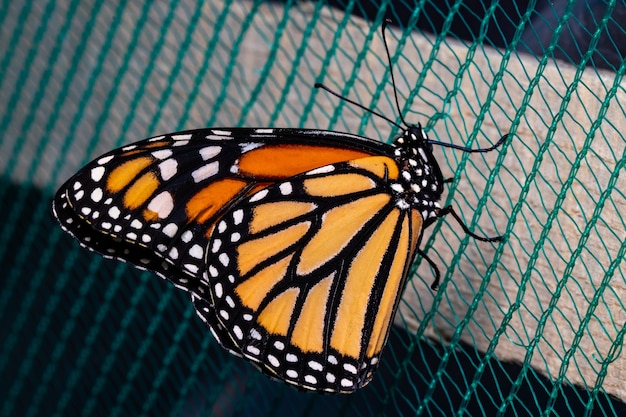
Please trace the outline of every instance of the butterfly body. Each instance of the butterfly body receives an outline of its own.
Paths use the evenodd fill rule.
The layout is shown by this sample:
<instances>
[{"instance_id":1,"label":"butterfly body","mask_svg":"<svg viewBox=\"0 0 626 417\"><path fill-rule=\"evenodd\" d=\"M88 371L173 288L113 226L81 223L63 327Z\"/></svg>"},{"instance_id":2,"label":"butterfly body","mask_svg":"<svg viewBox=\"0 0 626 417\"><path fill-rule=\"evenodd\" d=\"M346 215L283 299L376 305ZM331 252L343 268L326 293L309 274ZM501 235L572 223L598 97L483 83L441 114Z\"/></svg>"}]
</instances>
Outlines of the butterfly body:
<instances>
[{"instance_id":1,"label":"butterfly body","mask_svg":"<svg viewBox=\"0 0 626 417\"><path fill-rule=\"evenodd\" d=\"M267 374L303 388L334 392L351 392L369 382L378 363L425 220L437 217L444 183L422 128L413 125L390 145L353 135L327 131L291 129L205 129L155 137L111 152L91 162L63 185L54 199L54 211L63 228L88 249L153 271L189 293L198 313L226 349L253 362Z\"/></svg>"}]
</instances>

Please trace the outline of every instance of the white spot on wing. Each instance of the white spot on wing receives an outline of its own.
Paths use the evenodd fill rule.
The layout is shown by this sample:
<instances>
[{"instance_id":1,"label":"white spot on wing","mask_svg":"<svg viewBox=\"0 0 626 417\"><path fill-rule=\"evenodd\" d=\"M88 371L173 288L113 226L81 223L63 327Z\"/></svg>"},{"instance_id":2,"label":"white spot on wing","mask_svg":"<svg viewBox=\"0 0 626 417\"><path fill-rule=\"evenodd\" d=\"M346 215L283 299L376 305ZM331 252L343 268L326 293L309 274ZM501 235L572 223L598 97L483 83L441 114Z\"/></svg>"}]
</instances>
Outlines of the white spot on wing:
<instances>
[{"instance_id":1,"label":"white spot on wing","mask_svg":"<svg viewBox=\"0 0 626 417\"><path fill-rule=\"evenodd\" d=\"M241 209L239 209L234 212L233 213L233 220L235 225L240 225L243 220L243 210Z\"/></svg>"},{"instance_id":2,"label":"white spot on wing","mask_svg":"<svg viewBox=\"0 0 626 417\"><path fill-rule=\"evenodd\" d=\"M287 182L279 185L279 188L282 195L288 195L292 193L293 189L291 183Z\"/></svg>"},{"instance_id":3,"label":"white spot on wing","mask_svg":"<svg viewBox=\"0 0 626 417\"><path fill-rule=\"evenodd\" d=\"M219 170L219 164L216 160L199 168L192 172L192 176L194 180L194 182L198 183L213 176L217 174Z\"/></svg>"},{"instance_id":4,"label":"white spot on wing","mask_svg":"<svg viewBox=\"0 0 626 417\"><path fill-rule=\"evenodd\" d=\"M97 166L99 167L94 167L91 171L91 177L94 182L99 182L102 178L105 172L105 168L102 166Z\"/></svg>"},{"instance_id":5,"label":"white spot on wing","mask_svg":"<svg viewBox=\"0 0 626 417\"><path fill-rule=\"evenodd\" d=\"M346 378L343 378L341 381L341 385L344 387L351 387L353 386L353 382L350 380Z\"/></svg>"},{"instance_id":6,"label":"white spot on wing","mask_svg":"<svg viewBox=\"0 0 626 417\"><path fill-rule=\"evenodd\" d=\"M159 150L152 152L152 156L157 159L162 160L169 158L172 154L172 151L169 149L161 149L163 150Z\"/></svg>"},{"instance_id":7,"label":"white spot on wing","mask_svg":"<svg viewBox=\"0 0 626 417\"><path fill-rule=\"evenodd\" d=\"M231 131L217 130L212 130L212 133L216 135L223 136L232 136L232 132Z\"/></svg>"},{"instance_id":8,"label":"white spot on wing","mask_svg":"<svg viewBox=\"0 0 626 417\"><path fill-rule=\"evenodd\" d=\"M259 148L263 146L263 144L258 142L254 142L250 143L241 143L240 146L242 153L245 153L255 149Z\"/></svg>"},{"instance_id":9,"label":"white spot on wing","mask_svg":"<svg viewBox=\"0 0 626 417\"><path fill-rule=\"evenodd\" d=\"M167 191L163 191L152 199L148 205L147 209L157 214L158 217L162 219L167 217L172 211L174 207L174 203L171 194Z\"/></svg>"},{"instance_id":10,"label":"white spot on wing","mask_svg":"<svg viewBox=\"0 0 626 417\"><path fill-rule=\"evenodd\" d=\"M252 196L249 200L251 202L255 202L263 199L268 194L268 190L267 189L263 189Z\"/></svg>"},{"instance_id":11,"label":"white spot on wing","mask_svg":"<svg viewBox=\"0 0 626 417\"><path fill-rule=\"evenodd\" d=\"M102 189L101 188L97 188L92 191L91 196L92 201L97 202L98 202L102 199L103 195Z\"/></svg>"},{"instance_id":12,"label":"white spot on wing","mask_svg":"<svg viewBox=\"0 0 626 417\"><path fill-rule=\"evenodd\" d=\"M203 250L201 246L197 244L195 244L190 248L189 253L189 255L197 259L202 259L203 254Z\"/></svg>"},{"instance_id":13,"label":"white spot on wing","mask_svg":"<svg viewBox=\"0 0 626 417\"><path fill-rule=\"evenodd\" d=\"M306 175L324 174L327 173L333 172L336 168L332 165L327 165L312 170L307 172Z\"/></svg>"},{"instance_id":14,"label":"white spot on wing","mask_svg":"<svg viewBox=\"0 0 626 417\"><path fill-rule=\"evenodd\" d=\"M191 139L192 135L193 134L177 134L171 136L173 140L177 141L182 140L187 140Z\"/></svg>"},{"instance_id":15,"label":"white spot on wing","mask_svg":"<svg viewBox=\"0 0 626 417\"><path fill-rule=\"evenodd\" d=\"M242 340L243 338L243 333L241 329L238 325L234 325L236 326L233 326L233 332L235 336L238 340ZM268 358L269 360L269 357Z\"/></svg>"},{"instance_id":16,"label":"white spot on wing","mask_svg":"<svg viewBox=\"0 0 626 417\"><path fill-rule=\"evenodd\" d=\"M323 365L318 362L312 360L308 362L309 367L314 370L318 371L322 371L323 369Z\"/></svg>"},{"instance_id":17,"label":"white spot on wing","mask_svg":"<svg viewBox=\"0 0 626 417\"><path fill-rule=\"evenodd\" d=\"M274 356L270 354L271 355L267 355L267 359L270 364L275 368L278 368L280 365L280 363L278 359Z\"/></svg>"},{"instance_id":18,"label":"white spot on wing","mask_svg":"<svg viewBox=\"0 0 626 417\"><path fill-rule=\"evenodd\" d=\"M255 356L257 356L260 354L260 350L257 347L253 346L247 346L246 349L247 351Z\"/></svg>"},{"instance_id":19,"label":"white spot on wing","mask_svg":"<svg viewBox=\"0 0 626 417\"><path fill-rule=\"evenodd\" d=\"M176 224L172 223L171 223L167 225L162 230L165 235L171 238L173 238L177 232L178 231L178 227Z\"/></svg>"},{"instance_id":20,"label":"white spot on wing","mask_svg":"<svg viewBox=\"0 0 626 417\"><path fill-rule=\"evenodd\" d=\"M191 241L193 237L193 233L189 230L188 230L184 232L183 233L181 236L181 240L186 243L188 243Z\"/></svg>"},{"instance_id":21,"label":"white spot on wing","mask_svg":"<svg viewBox=\"0 0 626 417\"><path fill-rule=\"evenodd\" d=\"M97 163L101 165L108 163L109 161L113 159L114 156L112 155L111 155L98 159Z\"/></svg>"},{"instance_id":22,"label":"white spot on wing","mask_svg":"<svg viewBox=\"0 0 626 417\"><path fill-rule=\"evenodd\" d=\"M219 154L222 148L219 146L207 146L209 147L202 148L199 152L203 160L207 160L210 159Z\"/></svg>"},{"instance_id":23,"label":"white spot on wing","mask_svg":"<svg viewBox=\"0 0 626 417\"><path fill-rule=\"evenodd\" d=\"M172 158L165 160L158 165L161 177L165 181L167 181L176 175L177 169L178 164L176 160Z\"/></svg>"},{"instance_id":24,"label":"white spot on wing","mask_svg":"<svg viewBox=\"0 0 626 417\"><path fill-rule=\"evenodd\" d=\"M357 374L357 370L355 366L351 364L345 363L343 366L344 369L349 372L356 375Z\"/></svg>"},{"instance_id":25,"label":"white spot on wing","mask_svg":"<svg viewBox=\"0 0 626 417\"><path fill-rule=\"evenodd\" d=\"M227 267L229 264L229 260L230 262L228 255L225 253L221 253L218 258L224 267Z\"/></svg>"},{"instance_id":26,"label":"white spot on wing","mask_svg":"<svg viewBox=\"0 0 626 417\"><path fill-rule=\"evenodd\" d=\"M109 209L108 214L109 216L114 219L118 219L121 213L119 209L115 206L113 206Z\"/></svg>"},{"instance_id":27,"label":"white spot on wing","mask_svg":"<svg viewBox=\"0 0 626 417\"><path fill-rule=\"evenodd\" d=\"M214 287L214 293L217 298L221 298L223 294L223 288L221 283L217 283Z\"/></svg>"},{"instance_id":28,"label":"white spot on wing","mask_svg":"<svg viewBox=\"0 0 626 417\"><path fill-rule=\"evenodd\" d=\"M209 275L213 278L216 278L218 276L218 272L216 268L212 265L211 264L208 268Z\"/></svg>"}]
</instances>

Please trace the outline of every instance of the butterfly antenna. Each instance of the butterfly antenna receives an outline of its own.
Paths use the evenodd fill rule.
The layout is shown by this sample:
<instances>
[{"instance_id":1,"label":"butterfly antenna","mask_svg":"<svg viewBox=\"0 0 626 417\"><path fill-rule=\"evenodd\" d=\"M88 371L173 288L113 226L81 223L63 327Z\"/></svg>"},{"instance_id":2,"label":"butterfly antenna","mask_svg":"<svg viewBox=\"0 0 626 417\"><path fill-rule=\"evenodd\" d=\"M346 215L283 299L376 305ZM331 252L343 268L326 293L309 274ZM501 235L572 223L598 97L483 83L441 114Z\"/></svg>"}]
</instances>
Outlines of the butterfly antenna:
<instances>
[{"instance_id":1,"label":"butterfly antenna","mask_svg":"<svg viewBox=\"0 0 626 417\"><path fill-rule=\"evenodd\" d=\"M351 104L356 106L361 109L379 117L402 130L404 128L394 121L378 112L374 110L368 108L359 103L356 102L332 90L323 84L319 83L315 83L314 86L316 88L321 88L340 99L345 101Z\"/></svg>"},{"instance_id":2,"label":"butterfly antenna","mask_svg":"<svg viewBox=\"0 0 626 417\"><path fill-rule=\"evenodd\" d=\"M402 112L400 108L398 95L395 80L391 58L387 40L386 37L386 29L388 24L392 23L391 19L386 18L383 23L382 28L382 36L388 60L389 68L390 73L393 87L394 95L399 117L404 125L409 126L403 117Z\"/></svg>"}]
</instances>

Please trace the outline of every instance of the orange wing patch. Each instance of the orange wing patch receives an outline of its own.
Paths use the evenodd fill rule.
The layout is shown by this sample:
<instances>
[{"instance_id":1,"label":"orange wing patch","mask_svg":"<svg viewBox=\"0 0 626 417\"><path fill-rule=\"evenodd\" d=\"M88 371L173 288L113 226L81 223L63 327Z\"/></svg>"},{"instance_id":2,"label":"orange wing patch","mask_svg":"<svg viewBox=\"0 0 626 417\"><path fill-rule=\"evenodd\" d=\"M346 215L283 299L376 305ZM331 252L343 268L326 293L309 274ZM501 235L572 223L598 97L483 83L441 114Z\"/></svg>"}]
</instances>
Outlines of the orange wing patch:
<instances>
[{"instance_id":1,"label":"orange wing patch","mask_svg":"<svg viewBox=\"0 0 626 417\"><path fill-rule=\"evenodd\" d=\"M313 211L317 206L310 202L284 201L262 204L253 208L252 218L249 225L249 230L251 234L259 233L269 228Z\"/></svg>"},{"instance_id":2,"label":"orange wing patch","mask_svg":"<svg viewBox=\"0 0 626 417\"><path fill-rule=\"evenodd\" d=\"M386 194L377 194L372 196L365 197L353 202L328 210L324 215L322 226L302 250L300 261L297 267L297 274L302 275L309 274L336 256L341 249L345 248L367 221L373 217L383 206L389 203L391 197Z\"/></svg>"},{"instance_id":3,"label":"orange wing patch","mask_svg":"<svg viewBox=\"0 0 626 417\"><path fill-rule=\"evenodd\" d=\"M251 309L256 311L272 288L281 281L286 278L287 269L294 255L290 255L280 260L263 269L250 277L240 284L235 289L235 293L240 297L242 304Z\"/></svg>"},{"instance_id":4,"label":"orange wing patch","mask_svg":"<svg viewBox=\"0 0 626 417\"><path fill-rule=\"evenodd\" d=\"M243 154L239 162L239 173L244 176L248 176L256 178L264 178L280 180L323 166L369 156L372 154L350 149L331 147L291 144L279 144L275 145L266 145Z\"/></svg>"},{"instance_id":5,"label":"orange wing patch","mask_svg":"<svg viewBox=\"0 0 626 417\"><path fill-rule=\"evenodd\" d=\"M133 183L128 189L124 195L123 203L126 208L131 210L135 210L147 201L155 192L159 185L159 181L153 172L146 172Z\"/></svg>"},{"instance_id":6,"label":"orange wing patch","mask_svg":"<svg viewBox=\"0 0 626 417\"><path fill-rule=\"evenodd\" d=\"M211 183L200 190L192 197L188 201L186 205L186 212L189 219L201 223L205 223L210 220L214 219L214 217L220 210L249 184L249 182L241 179L224 178L224 179Z\"/></svg>"},{"instance_id":7,"label":"orange wing patch","mask_svg":"<svg viewBox=\"0 0 626 417\"><path fill-rule=\"evenodd\" d=\"M316 284L309 290L308 295L301 310L291 336L292 343L304 352L322 352L324 347L325 333L327 307L329 300L331 284L337 273L333 273Z\"/></svg>"},{"instance_id":8,"label":"orange wing patch","mask_svg":"<svg viewBox=\"0 0 626 417\"><path fill-rule=\"evenodd\" d=\"M354 173L338 174L331 177L326 177L308 178L303 183L305 189L308 194L312 196L322 196L326 197L346 195L375 188L375 182L368 177Z\"/></svg>"},{"instance_id":9,"label":"orange wing patch","mask_svg":"<svg viewBox=\"0 0 626 417\"><path fill-rule=\"evenodd\" d=\"M398 166L394 160L388 157L375 156L354 160L349 162L349 165L355 168L365 169L383 180L385 178L393 180L398 179L399 173Z\"/></svg>"},{"instance_id":10,"label":"orange wing patch","mask_svg":"<svg viewBox=\"0 0 626 417\"><path fill-rule=\"evenodd\" d=\"M153 163L153 158L149 157L141 157L139 158L133 159L123 163L112 171L108 177L106 186L108 191L112 193L117 193L125 187L132 181L136 179L139 174L151 164Z\"/></svg>"},{"instance_id":11,"label":"orange wing patch","mask_svg":"<svg viewBox=\"0 0 626 417\"><path fill-rule=\"evenodd\" d=\"M263 310L259 315L257 319L259 323L271 334L286 336L288 331L291 318L299 291L297 288L290 288L273 299Z\"/></svg>"},{"instance_id":12,"label":"orange wing patch","mask_svg":"<svg viewBox=\"0 0 626 417\"><path fill-rule=\"evenodd\" d=\"M355 359L361 356L361 342L363 338L365 319L374 283L382 264L383 258L387 251L399 218L399 210L395 209L389 214L372 235L350 265L348 273L345 279L345 286L343 290L331 339L331 346L340 352ZM392 277L396 279L401 277Z\"/></svg>"},{"instance_id":13,"label":"orange wing patch","mask_svg":"<svg viewBox=\"0 0 626 417\"><path fill-rule=\"evenodd\" d=\"M366 357L372 357L380 352L385 343L389 327L398 297L400 291L403 284L403 279L406 274L406 270L411 261L414 248L409 252L410 237L409 222L409 217L405 216L400 226L401 230L398 245L395 251L396 255L393 260L378 307L366 352ZM414 230L419 233L421 226L421 216L414 220L419 220L417 224L412 224Z\"/></svg>"},{"instance_id":14,"label":"orange wing patch","mask_svg":"<svg viewBox=\"0 0 626 417\"><path fill-rule=\"evenodd\" d=\"M247 241L237 247L237 267L241 276L247 275L261 261L268 259L297 242L304 236L311 226L310 222L301 222L270 235Z\"/></svg>"}]
</instances>

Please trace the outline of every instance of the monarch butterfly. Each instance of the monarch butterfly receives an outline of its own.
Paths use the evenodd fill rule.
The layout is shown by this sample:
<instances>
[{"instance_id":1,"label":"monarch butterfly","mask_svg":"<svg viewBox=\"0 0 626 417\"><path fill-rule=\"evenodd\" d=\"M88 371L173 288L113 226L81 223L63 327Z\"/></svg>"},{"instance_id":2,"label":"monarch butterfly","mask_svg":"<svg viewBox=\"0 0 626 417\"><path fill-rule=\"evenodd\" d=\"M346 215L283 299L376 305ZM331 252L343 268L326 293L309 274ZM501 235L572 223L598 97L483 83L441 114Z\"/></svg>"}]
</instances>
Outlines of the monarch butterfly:
<instances>
[{"instance_id":1,"label":"monarch butterfly","mask_svg":"<svg viewBox=\"0 0 626 417\"><path fill-rule=\"evenodd\" d=\"M85 166L58 190L52 208L62 228L90 250L150 270L189 293L195 309L225 349L252 362L266 374L299 387L317 391L350 393L370 382L377 366L413 259L419 252L435 270L434 290L439 282L439 269L418 247L423 229L445 214L451 214L469 235L483 241L497 241L501 237L483 238L470 232L452 207L439 207L445 181L431 150L434 144L472 152L489 152L504 142L506 135L490 148L471 149L429 140L420 125L407 125L391 145L354 135L324 130L246 128L193 130L154 137L107 153Z\"/></svg>"}]
</instances>

